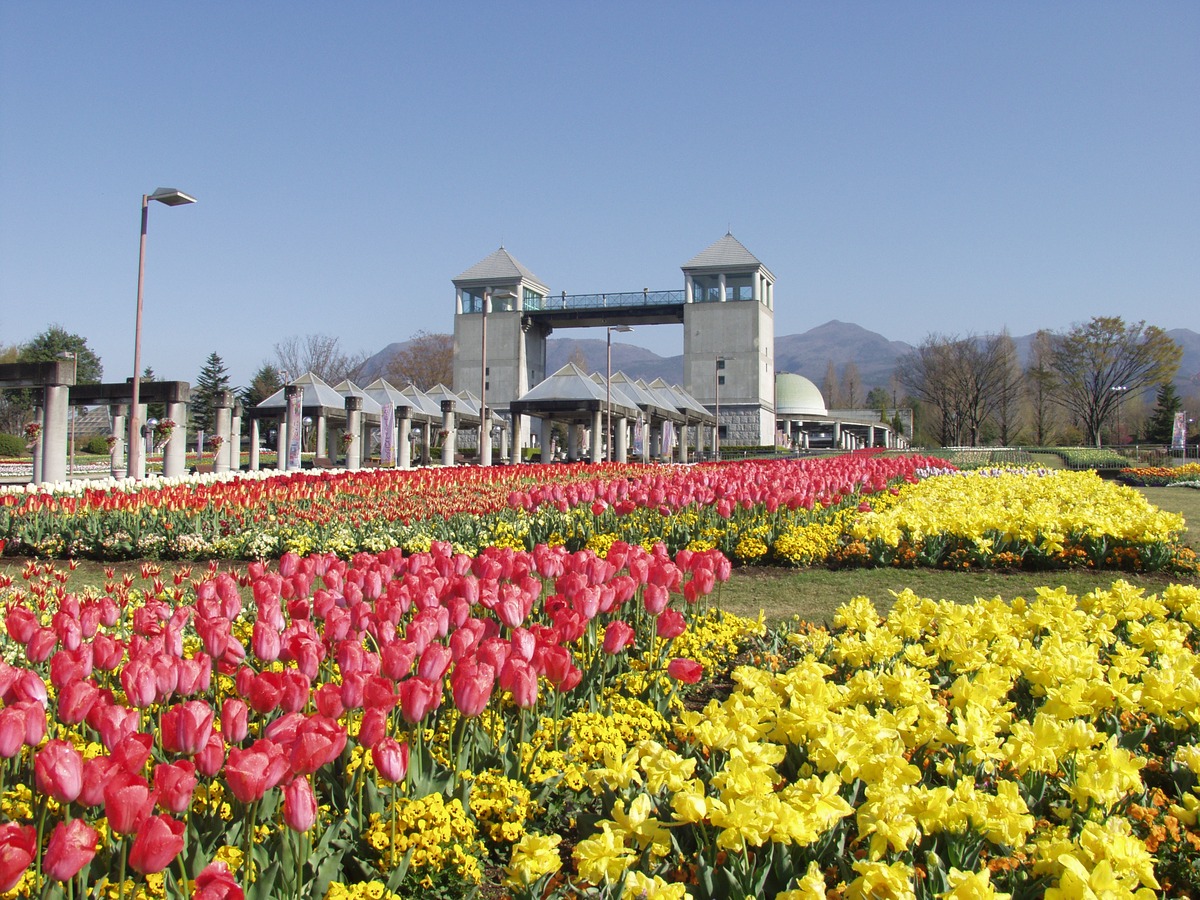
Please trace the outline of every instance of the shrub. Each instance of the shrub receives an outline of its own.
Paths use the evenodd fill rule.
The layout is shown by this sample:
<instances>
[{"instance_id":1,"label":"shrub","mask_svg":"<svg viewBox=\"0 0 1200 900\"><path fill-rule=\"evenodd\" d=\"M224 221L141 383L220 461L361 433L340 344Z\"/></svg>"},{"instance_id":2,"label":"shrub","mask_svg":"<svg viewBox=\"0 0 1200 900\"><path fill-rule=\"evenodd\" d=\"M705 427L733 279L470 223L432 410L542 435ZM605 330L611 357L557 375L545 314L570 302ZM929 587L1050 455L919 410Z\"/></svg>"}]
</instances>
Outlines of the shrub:
<instances>
[{"instance_id":1,"label":"shrub","mask_svg":"<svg viewBox=\"0 0 1200 900\"><path fill-rule=\"evenodd\" d=\"M8 458L11 457L22 457L30 455L24 439L16 435L0 433L0 457Z\"/></svg>"},{"instance_id":2,"label":"shrub","mask_svg":"<svg viewBox=\"0 0 1200 900\"><path fill-rule=\"evenodd\" d=\"M79 449L83 452L90 454L101 455L109 455L109 447L106 438L100 435L94 435L81 445Z\"/></svg>"}]
</instances>

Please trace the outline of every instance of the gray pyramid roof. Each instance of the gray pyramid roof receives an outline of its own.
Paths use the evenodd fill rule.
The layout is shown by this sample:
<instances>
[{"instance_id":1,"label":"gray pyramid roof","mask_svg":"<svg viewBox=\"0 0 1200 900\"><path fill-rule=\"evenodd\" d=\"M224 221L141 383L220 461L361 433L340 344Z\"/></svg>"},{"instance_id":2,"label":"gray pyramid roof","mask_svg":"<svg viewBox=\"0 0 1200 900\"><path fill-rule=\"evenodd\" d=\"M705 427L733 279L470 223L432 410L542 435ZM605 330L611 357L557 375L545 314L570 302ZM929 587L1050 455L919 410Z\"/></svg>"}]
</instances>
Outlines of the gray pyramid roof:
<instances>
[{"instance_id":1,"label":"gray pyramid roof","mask_svg":"<svg viewBox=\"0 0 1200 900\"><path fill-rule=\"evenodd\" d=\"M363 389L350 380L346 379L334 386L336 391L344 397L355 396L362 398L362 412L369 415L378 416L381 412L381 404Z\"/></svg>"},{"instance_id":2,"label":"gray pyramid roof","mask_svg":"<svg viewBox=\"0 0 1200 900\"><path fill-rule=\"evenodd\" d=\"M479 400L468 395L457 394L445 385L439 383L425 392L438 408L440 417L441 402L452 399L455 403L455 420L458 425L479 424Z\"/></svg>"},{"instance_id":3,"label":"gray pyramid roof","mask_svg":"<svg viewBox=\"0 0 1200 900\"><path fill-rule=\"evenodd\" d=\"M628 382L616 382L616 376L621 373L614 373L610 388L613 403L634 409L641 409L637 397L629 389ZM606 385L605 375L597 372L590 377L604 390Z\"/></svg>"},{"instance_id":4,"label":"gray pyramid roof","mask_svg":"<svg viewBox=\"0 0 1200 900\"><path fill-rule=\"evenodd\" d=\"M653 398L662 415L676 421L683 421L684 416L675 405L675 399L669 390L663 390L639 380L637 384L648 394Z\"/></svg>"},{"instance_id":5,"label":"gray pyramid roof","mask_svg":"<svg viewBox=\"0 0 1200 900\"><path fill-rule=\"evenodd\" d=\"M406 397L412 402L413 406L431 420L440 421L441 417L440 405L425 393L411 383L400 391Z\"/></svg>"},{"instance_id":6,"label":"gray pyramid roof","mask_svg":"<svg viewBox=\"0 0 1200 900\"><path fill-rule=\"evenodd\" d=\"M397 388L385 379L378 378L366 386L365 393L376 401L381 407L385 404L390 404L396 407L406 407L415 411L420 411L414 401L405 395Z\"/></svg>"},{"instance_id":7,"label":"gray pyramid roof","mask_svg":"<svg viewBox=\"0 0 1200 900\"><path fill-rule=\"evenodd\" d=\"M303 390L302 399L302 406L306 409L324 408L328 410L337 410L344 411L345 407L344 397L315 374L309 372L292 380L289 384L301 386ZM258 404L256 408L284 408L286 404L286 388L281 388Z\"/></svg>"},{"instance_id":8,"label":"gray pyramid roof","mask_svg":"<svg viewBox=\"0 0 1200 900\"><path fill-rule=\"evenodd\" d=\"M581 408L607 408L608 396L602 382L598 383L572 362L567 364L521 396L519 403L578 403ZM620 400L615 389L612 396L612 409L618 416L635 417L639 407L628 398Z\"/></svg>"},{"instance_id":9,"label":"gray pyramid roof","mask_svg":"<svg viewBox=\"0 0 1200 900\"><path fill-rule=\"evenodd\" d=\"M767 268L730 233L726 235L686 263L681 267L685 272L694 269L706 269L725 270Z\"/></svg>"},{"instance_id":10,"label":"gray pyramid roof","mask_svg":"<svg viewBox=\"0 0 1200 900\"><path fill-rule=\"evenodd\" d=\"M485 285L514 283L523 279L548 292L549 288L533 273L510 254L501 246L498 250L474 265L452 280L456 286Z\"/></svg>"},{"instance_id":11,"label":"gray pyramid roof","mask_svg":"<svg viewBox=\"0 0 1200 900\"><path fill-rule=\"evenodd\" d=\"M713 416L706 408L680 386L667 384L661 377L651 383L650 387L658 392L671 396L677 409L686 413L689 420L700 418L707 420L713 420Z\"/></svg>"}]
</instances>

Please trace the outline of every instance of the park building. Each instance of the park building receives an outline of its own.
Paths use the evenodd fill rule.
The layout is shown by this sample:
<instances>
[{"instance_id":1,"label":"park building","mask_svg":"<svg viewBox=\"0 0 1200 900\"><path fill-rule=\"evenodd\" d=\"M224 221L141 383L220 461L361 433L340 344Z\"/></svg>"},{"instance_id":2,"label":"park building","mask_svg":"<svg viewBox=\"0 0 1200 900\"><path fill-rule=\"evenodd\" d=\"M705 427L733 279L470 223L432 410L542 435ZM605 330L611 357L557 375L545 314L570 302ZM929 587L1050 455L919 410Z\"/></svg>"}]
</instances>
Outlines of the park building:
<instances>
[{"instance_id":1,"label":"park building","mask_svg":"<svg viewBox=\"0 0 1200 900\"><path fill-rule=\"evenodd\" d=\"M556 329L605 327L610 347L613 333L649 325L682 325L684 330L684 384L678 387L684 407L693 404L708 415L671 423L667 433L686 447L688 430L713 425L708 445L766 446L775 442L774 375L774 274L730 233L681 265L682 287L674 289L582 294L558 293L503 247L455 276L454 392L475 391L487 411L498 414L513 448L540 446L541 436L533 431L539 412L555 412L544 389L535 395L541 406L529 405L528 395L551 375L562 375L559 382L574 395L588 393L569 373L547 373L547 339ZM624 415L622 428L636 428L636 420ZM621 431L610 438L615 445L629 438ZM692 445L699 449L705 442L699 430ZM670 457L669 449L660 447L654 458ZM605 391L605 413L611 404L611 387ZM615 380L610 368L602 381L609 386ZM581 399L580 411L594 409Z\"/></svg>"}]
</instances>

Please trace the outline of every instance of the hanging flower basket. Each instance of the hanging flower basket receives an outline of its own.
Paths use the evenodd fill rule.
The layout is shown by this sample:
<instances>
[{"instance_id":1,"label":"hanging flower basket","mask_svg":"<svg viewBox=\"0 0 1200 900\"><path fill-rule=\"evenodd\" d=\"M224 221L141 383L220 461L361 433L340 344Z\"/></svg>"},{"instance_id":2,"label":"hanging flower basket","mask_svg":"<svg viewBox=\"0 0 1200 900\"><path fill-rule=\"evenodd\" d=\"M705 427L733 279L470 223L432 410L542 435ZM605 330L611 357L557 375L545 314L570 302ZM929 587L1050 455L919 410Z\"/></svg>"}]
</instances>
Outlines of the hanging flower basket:
<instances>
[{"instance_id":1,"label":"hanging flower basket","mask_svg":"<svg viewBox=\"0 0 1200 900\"><path fill-rule=\"evenodd\" d=\"M114 454L117 445L120 439L115 435L109 434L111 435L106 436L105 440L110 456Z\"/></svg>"},{"instance_id":2,"label":"hanging flower basket","mask_svg":"<svg viewBox=\"0 0 1200 900\"><path fill-rule=\"evenodd\" d=\"M225 441L224 436L216 435L209 439L209 444L214 457L218 454Z\"/></svg>"},{"instance_id":3,"label":"hanging flower basket","mask_svg":"<svg viewBox=\"0 0 1200 900\"><path fill-rule=\"evenodd\" d=\"M158 420L153 429L153 444L156 451L162 448L171 438L177 424L172 420L168 419Z\"/></svg>"},{"instance_id":4,"label":"hanging flower basket","mask_svg":"<svg viewBox=\"0 0 1200 900\"><path fill-rule=\"evenodd\" d=\"M42 428L41 423L34 421L27 423L24 427L24 435L28 449L33 449L36 445L41 436Z\"/></svg>"},{"instance_id":5,"label":"hanging flower basket","mask_svg":"<svg viewBox=\"0 0 1200 900\"><path fill-rule=\"evenodd\" d=\"M347 450L353 442L355 437L354 433L347 432L343 432L340 439L343 450Z\"/></svg>"}]
</instances>

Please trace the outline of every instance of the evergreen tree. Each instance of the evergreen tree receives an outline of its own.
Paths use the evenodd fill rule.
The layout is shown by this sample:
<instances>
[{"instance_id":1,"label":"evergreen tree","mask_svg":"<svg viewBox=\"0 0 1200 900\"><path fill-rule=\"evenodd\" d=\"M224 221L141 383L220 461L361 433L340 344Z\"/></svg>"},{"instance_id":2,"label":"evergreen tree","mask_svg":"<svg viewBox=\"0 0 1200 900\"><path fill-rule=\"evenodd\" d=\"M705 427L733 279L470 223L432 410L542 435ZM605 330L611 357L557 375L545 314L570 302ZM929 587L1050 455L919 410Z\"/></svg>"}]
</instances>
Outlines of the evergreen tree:
<instances>
[{"instance_id":1,"label":"evergreen tree","mask_svg":"<svg viewBox=\"0 0 1200 900\"><path fill-rule=\"evenodd\" d=\"M190 411L193 429L211 433L215 425L215 397L218 392L230 389L230 382L225 365L218 353L214 352L208 357L191 393Z\"/></svg>"},{"instance_id":2,"label":"evergreen tree","mask_svg":"<svg viewBox=\"0 0 1200 900\"><path fill-rule=\"evenodd\" d=\"M1156 396L1156 404L1146 424L1146 440L1150 442L1169 444L1173 436L1175 414L1182 408L1182 401L1178 395L1174 386L1171 382L1164 382L1159 386Z\"/></svg>"},{"instance_id":3,"label":"evergreen tree","mask_svg":"<svg viewBox=\"0 0 1200 900\"><path fill-rule=\"evenodd\" d=\"M147 420L151 419L162 420L166 415L166 408L165 404L157 403L148 403L146 416ZM147 366L140 377L140 381L143 385L150 382L154 382L158 380L152 368ZM144 398L144 390L140 393Z\"/></svg>"},{"instance_id":4,"label":"evergreen tree","mask_svg":"<svg viewBox=\"0 0 1200 900\"><path fill-rule=\"evenodd\" d=\"M251 379L250 385L241 392L240 399L244 408L248 410L253 408L280 389L283 385L280 371L270 363L264 363Z\"/></svg>"}]
</instances>

